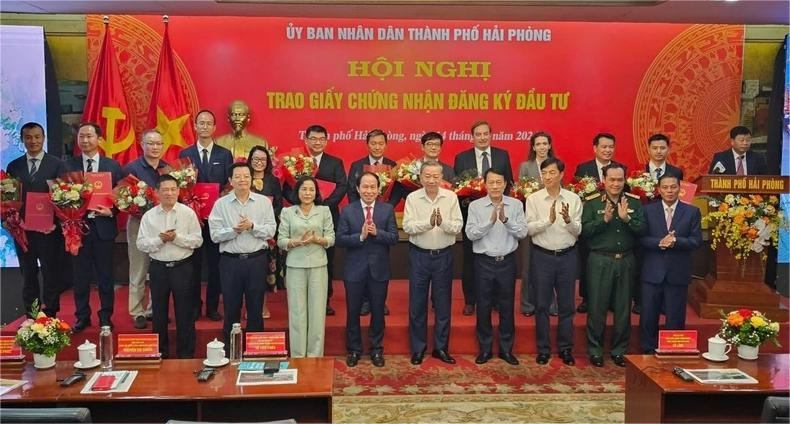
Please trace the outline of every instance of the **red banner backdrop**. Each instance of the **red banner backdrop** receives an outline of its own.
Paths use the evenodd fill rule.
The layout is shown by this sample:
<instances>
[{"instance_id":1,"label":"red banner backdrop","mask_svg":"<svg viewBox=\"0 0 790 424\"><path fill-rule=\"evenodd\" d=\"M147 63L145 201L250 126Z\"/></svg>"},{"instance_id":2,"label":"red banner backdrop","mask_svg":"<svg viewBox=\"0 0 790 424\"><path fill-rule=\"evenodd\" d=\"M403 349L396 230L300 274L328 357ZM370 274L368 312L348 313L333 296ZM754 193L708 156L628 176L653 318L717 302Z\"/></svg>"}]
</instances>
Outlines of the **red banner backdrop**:
<instances>
[{"instance_id":1,"label":"red banner backdrop","mask_svg":"<svg viewBox=\"0 0 790 424\"><path fill-rule=\"evenodd\" d=\"M671 162L681 165L691 179L703 172L712 153L727 146L727 130L738 123L743 42L742 26L655 24L329 19L238 17L170 17L170 37L191 113L205 107L216 112L218 120L217 136L231 131L225 117L231 100L245 100L253 110L249 132L262 136L285 152L302 145L301 131L313 122L325 125L330 133L329 152L341 156L347 164L365 154L364 133L376 127L391 133L387 156L394 158L420 154L419 136L427 131L439 131L446 136L441 158L451 164L456 153L471 146L469 125L480 118L491 122L495 145L510 151L514 169L527 156L530 133L542 130L553 134L555 152L569 164L570 174L577 163L592 158L592 137L600 130L617 135L616 158L633 168L647 160L646 139L651 133L662 132L672 137ZM138 128L144 126L164 27L159 16L112 16L111 25L125 82ZM101 24L98 16L88 17L89 56L93 64L98 51Z\"/></svg>"}]
</instances>

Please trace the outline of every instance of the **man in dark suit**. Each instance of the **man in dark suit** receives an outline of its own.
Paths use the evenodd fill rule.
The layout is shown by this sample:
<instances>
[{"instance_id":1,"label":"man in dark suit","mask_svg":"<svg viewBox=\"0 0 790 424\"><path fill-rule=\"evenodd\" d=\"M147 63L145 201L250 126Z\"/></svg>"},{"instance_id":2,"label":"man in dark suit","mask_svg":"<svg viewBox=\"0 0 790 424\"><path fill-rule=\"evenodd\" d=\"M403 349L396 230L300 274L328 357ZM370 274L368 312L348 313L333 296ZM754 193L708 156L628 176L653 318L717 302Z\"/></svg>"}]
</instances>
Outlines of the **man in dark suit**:
<instances>
[{"instance_id":1,"label":"man in dark suit","mask_svg":"<svg viewBox=\"0 0 790 424\"><path fill-rule=\"evenodd\" d=\"M347 181L344 164L340 158L328 154L324 151L328 141L328 131L321 125L312 125L305 130L305 142L308 152L314 159L318 167L315 177L319 183L319 193L324 205L328 206L332 215L334 228L337 228L339 213L339 204L345 195ZM327 258L328 286L326 315L335 315L335 311L329 303L333 290L332 284L333 278L334 246L326 249ZM293 204L299 205L298 194L287 182L283 188L283 197ZM329 186L325 186L325 190L321 190L321 185L329 183L332 189L330 193L326 193Z\"/></svg>"},{"instance_id":2,"label":"man in dark suit","mask_svg":"<svg viewBox=\"0 0 790 424\"><path fill-rule=\"evenodd\" d=\"M202 110L196 115L195 124L198 139L196 143L182 150L179 154L180 158L188 157L198 170L198 182L218 184L221 190L229 180L228 170L233 163L232 155L229 150L214 143L213 135L216 129L216 120L214 114L208 110ZM223 317L218 311L218 307L221 288L219 266L219 245L211 240L209 227L206 220L203 220L202 231L203 243L193 256L193 270L192 279L194 286L193 292L195 309L194 316L195 321L200 317L202 303L201 298L201 291L202 263L204 254L207 262L208 274L206 294L206 316L213 321L220 321Z\"/></svg>"},{"instance_id":3,"label":"man in dark suit","mask_svg":"<svg viewBox=\"0 0 790 424\"><path fill-rule=\"evenodd\" d=\"M114 327L111 320L114 306L113 258L114 248L114 241L117 234L117 224L113 209L99 204L96 209L88 213L86 220L89 229L83 238L81 247L74 261L74 293L76 322L72 328L76 334L91 325L90 290L90 282L94 275L97 277L101 308L97 311L100 325ZM112 179L112 184L114 187L123 176L122 170L117 161L107 157L101 157L98 150L101 129L96 123L82 123L78 130L78 141L82 154L69 159L64 163L66 172L110 172Z\"/></svg>"},{"instance_id":4,"label":"man in dark suit","mask_svg":"<svg viewBox=\"0 0 790 424\"><path fill-rule=\"evenodd\" d=\"M441 163L442 169L442 176L445 181L452 183L455 176L455 171L452 167L439 160L440 155L443 143L443 138L440 133L431 131L424 134L421 138L421 148L424 155L420 163L431 160Z\"/></svg>"},{"instance_id":5,"label":"man in dark suit","mask_svg":"<svg viewBox=\"0 0 790 424\"><path fill-rule=\"evenodd\" d=\"M483 176L488 169L495 168L503 170L506 186L505 192L508 192L513 180L512 169L508 152L491 146L491 128L489 123L485 121L477 121L471 125L471 130L474 147L459 153L455 158L454 169L456 177L471 172L478 176ZM474 315L476 302L475 289L476 291L473 247L465 232L463 232L463 251L464 263L462 277L462 284L465 305L463 311L464 315ZM468 214L468 205L472 199L463 199L460 204L465 227Z\"/></svg>"},{"instance_id":6,"label":"man in dark suit","mask_svg":"<svg viewBox=\"0 0 790 424\"><path fill-rule=\"evenodd\" d=\"M731 149L729 149L716 153L712 159L708 173L713 174L738 175L765 175L767 172L765 158L760 154L750 151L751 141L751 131L747 128L743 126L736 126L730 130L730 139Z\"/></svg>"},{"instance_id":7,"label":"man in dark suit","mask_svg":"<svg viewBox=\"0 0 790 424\"><path fill-rule=\"evenodd\" d=\"M62 289L59 276L62 271L58 269L62 261L64 241L61 231L54 226L50 231L42 232L29 230L25 231L28 243L28 251L24 252L15 244L23 279L22 298L29 315L32 302L38 299L44 313L53 318L60 309L59 300ZM46 180L54 180L62 173L63 164L60 159L45 152L43 148L46 140L43 127L36 122L27 122L21 128L20 134L26 150L25 154L10 162L7 169L8 174L21 181L22 189L20 200L24 202L28 192L48 193L49 188ZM43 293L39 286L39 261L43 279ZM24 218L24 205L21 213Z\"/></svg>"},{"instance_id":8,"label":"man in dark suit","mask_svg":"<svg viewBox=\"0 0 790 424\"><path fill-rule=\"evenodd\" d=\"M670 141L668 136L658 133L650 136L647 140L649 160L645 167L645 172L649 173L656 181L662 175L666 173L671 173L679 178L679 180L683 180L684 175L681 169L672 165L667 162L670 150Z\"/></svg>"},{"instance_id":9,"label":"man in dark suit","mask_svg":"<svg viewBox=\"0 0 790 424\"><path fill-rule=\"evenodd\" d=\"M358 179L364 171L366 166L371 167L388 166L391 168L396 166L396 162L384 156L387 144L387 135L382 129L375 129L366 134L366 142L368 155L352 163L348 173L347 194L349 204L360 201L360 197L357 186ZM395 182L392 187L387 202L394 207L399 203L404 193L403 187L399 183ZM360 313L363 317L370 313L370 306L369 299L363 295L363 300ZM385 315L389 315L389 311L385 304Z\"/></svg>"},{"instance_id":10,"label":"man in dark suit","mask_svg":"<svg viewBox=\"0 0 790 424\"><path fill-rule=\"evenodd\" d=\"M647 233L639 239L643 252L643 260L641 273L642 287L642 312L640 316L640 345L645 353L652 353L657 347L659 315L663 307L666 317L665 329L680 330L685 328L686 305L688 286L691 280L692 266L692 252L701 245L702 239L700 227L701 213L697 207L679 202L679 177L668 172L659 178L659 190L663 200L646 205L644 209L647 226Z\"/></svg>"},{"instance_id":11,"label":"man in dark suit","mask_svg":"<svg viewBox=\"0 0 790 424\"><path fill-rule=\"evenodd\" d=\"M603 168L610 164L617 164L613 159L615 148L615 136L608 133L597 133L593 139L593 147L595 158L587 162L578 164L573 176L577 178L589 177L593 177L599 182L603 181ZM579 272L579 295L583 298L576 310L580 313L586 313L588 308L587 303L587 288L586 267L587 259L589 252L581 236L579 239L579 257L580 261ZM624 166L625 174L627 176L627 170Z\"/></svg>"},{"instance_id":12,"label":"man in dark suit","mask_svg":"<svg viewBox=\"0 0 790 424\"><path fill-rule=\"evenodd\" d=\"M384 308L390 275L389 249L398 242L398 232L393 208L389 203L375 201L378 195L379 179L374 173L364 171L357 179L357 191L360 195L360 200L349 202L342 212L336 234L336 245L347 248L344 275L347 309L346 344L348 354L346 362L349 367L357 366L363 347L360 328L360 312L363 296L370 300L371 318L368 334L370 349L370 358L375 367L384 367L383 349L382 345L385 325Z\"/></svg>"}]
</instances>

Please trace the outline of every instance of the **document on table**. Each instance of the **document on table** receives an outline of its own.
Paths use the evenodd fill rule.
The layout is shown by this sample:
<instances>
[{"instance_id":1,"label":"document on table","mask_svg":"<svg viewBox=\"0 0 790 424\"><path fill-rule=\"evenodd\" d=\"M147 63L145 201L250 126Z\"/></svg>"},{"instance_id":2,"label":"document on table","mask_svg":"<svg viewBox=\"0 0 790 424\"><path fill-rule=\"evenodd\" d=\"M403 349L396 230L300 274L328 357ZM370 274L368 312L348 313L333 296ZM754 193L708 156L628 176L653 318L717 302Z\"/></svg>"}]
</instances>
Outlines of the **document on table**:
<instances>
[{"instance_id":1,"label":"document on table","mask_svg":"<svg viewBox=\"0 0 790 424\"><path fill-rule=\"evenodd\" d=\"M236 384L240 386L251 385L262 385L285 384L297 384L297 369L293 368L279 371L274 373L265 373L261 371L239 371Z\"/></svg>"},{"instance_id":2,"label":"document on table","mask_svg":"<svg viewBox=\"0 0 790 424\"><path fill-rule=\"evenodd\" d=\"M17 388L22 386L28 382L24 380L4 379L0 379L0 396L1 396Z\"/></svg>"},{"instance_id":3,"label":"document on table","mask_svg":"<svg viewBox=\"0 0 790 424\"><path fill-rule=\"evenodd\" d=\"M118 371L96 372L88 381L80 392L82 394L98 394L105 393L128 392L132 384L138 373L136 370L127 370L123 371Z\"/></svg>"}]
</instances>

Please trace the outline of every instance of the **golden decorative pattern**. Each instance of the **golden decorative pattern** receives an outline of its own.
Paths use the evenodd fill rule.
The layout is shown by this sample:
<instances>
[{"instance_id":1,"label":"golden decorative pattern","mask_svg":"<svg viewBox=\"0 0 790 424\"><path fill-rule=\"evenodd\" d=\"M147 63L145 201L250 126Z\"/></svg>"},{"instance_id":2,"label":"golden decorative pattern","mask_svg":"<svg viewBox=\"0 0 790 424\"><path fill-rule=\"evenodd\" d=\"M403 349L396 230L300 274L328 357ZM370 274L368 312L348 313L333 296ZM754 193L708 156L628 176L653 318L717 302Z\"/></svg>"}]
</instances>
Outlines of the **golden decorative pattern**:
<instances>
[{"instance_id":1,"label":"golden decorative pattern","mask_svg":"<svg viewBox=\"0 0 790 424\"><path fill-rule=\"evenodd\" d=\"M148 119L151 96L155 81L163 38L159 33L138 19L127 15L111 15L109 26L116 51L121 77L133 118L134 126L140 133L149 127ZM103 24L101 15L87 15L87 31L89 75L92 75L102 42ZM200 109L196 88L186 67L174 50L175 66L180 73L182 86L191 117Z\"/></svg>"},{"instance_id":2,"label":"golden decorative pattern","mask_svg":"<svg viewBox=\"0 0 790 424\"><path fill-rule=\"evenodd\" d=\"M727 25L694 25L681 33L663 48L644 75L635 101L633 117L633 138L637 157L640 163L645 163L649 160L646 145L648 136L659 132L669 136L672 144L669 162L681 167L687 180L692 180L705 172L714 153L726 148L729 130L739 123L744 31L743 26Z\"/></svg>"}]
</instances>

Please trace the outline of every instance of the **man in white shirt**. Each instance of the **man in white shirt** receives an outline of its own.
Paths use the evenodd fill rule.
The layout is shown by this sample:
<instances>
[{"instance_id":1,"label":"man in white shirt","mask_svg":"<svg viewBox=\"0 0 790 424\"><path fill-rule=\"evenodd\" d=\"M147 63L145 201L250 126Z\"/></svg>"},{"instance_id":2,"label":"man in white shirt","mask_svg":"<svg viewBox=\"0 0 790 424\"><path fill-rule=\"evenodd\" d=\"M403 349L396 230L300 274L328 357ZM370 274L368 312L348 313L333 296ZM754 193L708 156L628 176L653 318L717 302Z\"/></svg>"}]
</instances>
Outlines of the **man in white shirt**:
<instances>
[{"instance_id":1,"label":"man in white shirt","mask_svg":"<svg viewBox=\"0 0 790 424\"><path fill-rule=\"evenodd\" d=\"M532 238L531 264L535 281L537 306L536 317L536 340L538 351L536 362L542 365L547 364L550 358L549 310L555 291L558 307L557 342L561 358L566 365L574 365L575 361L572 355L574 306L574 287L578 262L576 243L581 231L582 204L578 195L562 188L565 164L556 157L550 157L541 163L541 174L545 187L526 198L526 211L529 234Z\"/></svg>"},{"instance_id":2,"label":"man in white shirt","mask_svg":"<svg viewBox=\"0 0 790 424\"><path fill-rule=\"evenodd\" d=\"M159 349L165 359L169 357L168 324L170 292L173 294L176 320L176 349L178 358L193 358L195 346L195 326L193 316L194 303L191 264L194 250L200 247L203 241L199 222L194 210L176 201L179 194L178 181L168 174L159 176L156 186L160 204L144 214L141 220L136 240L136 248L149 255L151 259L149 269L152 310L153 331L159 335Z\"/></svg>"},{"instance_id":3,"label":"man in white shirt","mask_svg":"<svg viewBox=\"0 0 790 424\"><path fill-rule=\"evenodd\" d=\"M427 344L427 307L428 293L430 288L435 308L434 340L432 356L448 364L454 364L455 360L448 352L449 336L451 325L452 267L453 262L451 248L462 228L463 222L458 199L454 192L440 187L442 176L442 166L433 160L422 163L420 174L420 180L423 187L409 194L406 200L403 219L403 229L409 236L410 245L409 256L410 260L409 283L409 332L412 364L417 365L422 363Z\"/></svg>"},{"instance_id":4,"label":"man in white shirt","mask_svg":"<svg viewBox=\"0 0 790 424\"><path fill-rule=\"evenodd\" d=\"M272 203L266 196L251 192L252 171L249 165L242 162L233 164L229 171L233 191L217 200L208 219L212 241L219 244L220 260L219 264L221 289L225 309L223 331L227 347L229 347L229 335L232 324L241 322L241 303L245 299L247 315L247 331L263 331L262 307L265 293L265 284L268 267L268 242L275 235L276 225Z\"/></svg>"}]
</instances>

